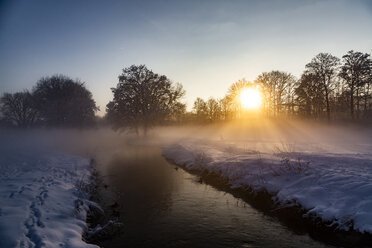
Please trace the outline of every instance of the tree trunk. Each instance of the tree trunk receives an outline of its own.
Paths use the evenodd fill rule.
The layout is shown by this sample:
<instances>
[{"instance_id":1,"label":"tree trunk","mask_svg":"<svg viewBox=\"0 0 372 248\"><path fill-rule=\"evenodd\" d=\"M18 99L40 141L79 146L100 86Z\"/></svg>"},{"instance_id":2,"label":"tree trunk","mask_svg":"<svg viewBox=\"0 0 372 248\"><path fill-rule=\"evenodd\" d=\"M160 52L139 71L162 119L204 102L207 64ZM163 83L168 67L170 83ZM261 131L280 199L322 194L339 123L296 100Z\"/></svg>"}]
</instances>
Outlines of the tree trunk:
<instances>
[{"instance_id":1,"label":"tree trunk","mask_svg":"<svg viewBox=\"0 0 372 248\"><path fill-rule=\"evenodd\" d=\"M330 117L330 110L329 97L327 92L326 97L326 107L327 115L327 119L329 122L331 118Z\"/></svg>"},{"instance_id":2,"label":"tree trunk","mask_svg":"<svg viewBox=\"0 0 372 248\"><path fill-rule=\"evenodd\" d=\"M364 102L364 117L368 116L367 115L367 114L368 108L367 110L369 95L369 88L370 84L368 82L367 85L365 89Z\"/></svg>"},{"instance_id":3,"label":"tree trunk","mask_svg":"<svg viewBox=\"0 0 372 248\"><path fill-rule=\"evenodd\" d=\"M350 92L350 111L352 120L354 120L354 86L352 81Z\"/></svg>"},{"instance_id":4,"label":"tree trunk","mask_svg":"<svg viewBox=\"0 0 372 248\"><path fill-rule=\"evenodd\" d=\"M326 108L327 116L327 120L330 121L330 111L329 96L329 92L325 81L324 83L324 88L326 100Z\"/></svg>"}]
</instances>

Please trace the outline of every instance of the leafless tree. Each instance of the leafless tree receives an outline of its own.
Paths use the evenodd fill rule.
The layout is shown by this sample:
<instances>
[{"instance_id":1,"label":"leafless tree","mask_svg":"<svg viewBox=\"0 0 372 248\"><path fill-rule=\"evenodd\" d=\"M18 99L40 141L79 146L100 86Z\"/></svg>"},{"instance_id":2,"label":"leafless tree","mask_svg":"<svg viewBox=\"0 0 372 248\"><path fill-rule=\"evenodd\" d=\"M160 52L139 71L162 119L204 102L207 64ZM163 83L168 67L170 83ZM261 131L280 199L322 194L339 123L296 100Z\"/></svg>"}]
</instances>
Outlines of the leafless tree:
<instances>
[{"instance_id":1,"label":"leafless tree","mask_svg":"<svg viewBox=\"0 0 372 248\"><path fill-rule=\"evenodd\" d=\"M208 118L212 121L216 121L221 119L221 108L218 101L217 100L213 98L209 98L207 102Z\"/></svg>"},{"instance_id":2,"label":"leafless tree","mask_svg":"<svg viewBox=\"0 0 372 248\"><path fill-rule=\"evenodd\" d=\"M241 101L240 100L240 95L243 90L254 85L253 83L248 81L244 78L243 78L234 83L229 87L226 99L228 99L230 103L230 107L235 118L236 119L240 118L243 110Z\"/></svg>"},{"instance_id":3,"label":"leafless tree","mask_svg":"<svg viewBox=\"0 0 372 248\"><path fill-rule=\"evenodd\" d=\"M38 112L35 107L35 103L32 95L27 91L23 92L20 92L12 94L6 93L0 98L1 106L1 110L3 117L5 121L16 126L25 128L34 125L37 120Z\"/></svg>"},{"instance_id":4,"label":"leafless tree","mask_svg":"<svg viewBox=\"0 0 372 248\"><path fill-rule=\"evenodd\" d=\"M294 87L296 80L292 74L280 71L272 71L270 72L265 72L259 75L255 81L256 83L262 85L263 89L265 108L268 115L278 116L283 110L283 106L287 106L287 112L293 109L294 91Z\"/></svg>"},{"instance_id":5,"label":"leafless tree","mask_svg":"<svg viewBox=\"0 0 372 248\"><path fill-rule=\"evenodd\" d=\"M358 52L351 50L347 54L343 56L343 63L341 67L341 71L339 75L345 80L349 88L350 92L350 110L351 118L354 119L355 117L355 99L356 97L357 113L359 116L360 106L360 94L364 92L365 107L367 110L367 107L370 95L371 74L372 68L372 62L370 58L370 54Z\"/></svg>"},{"instance_id":6,"label":"leafless tree","mask_svg":"<svg viewBox=\"0 0 372 248\"><path fill-rule=\"evenodd\" d=\"M86 89L85 85L78 80L74 80L64 75L53 75L55 76L41 78L37 83L33 90L33 94L37 108L44 123L49 126L70 127L80 127L92 124L95 117L95 113L98 109L90 91Z\"/></svg>"},{"instance_id":7,"label":"leafless tree","mask_svg":"<svg viewBox=\"0 0 372 248\"><path fill-rule=\"evenodd\" d=\"M113 100L107 104L107 117L115 128L134 128L138 134L139 127L143 129L145 136L148 129L158 123L170 118L175 109L180 109L182 104L179 100L184 96L185 92L180 84L173 84L166 76L157 74L148 69L145 65L133 65L124 69L119 78L119 82L116 87L111 89L114 95Z\"/></svg>"},{"instance_id":8,"label":"leafless tree","mask_svg":"<svg viewBox=\"0 0 372 248\"><path fill-rule=\"evenodd\" d=\"M295 90L296 98L296 102L298 106L298 110L301 115L309 117L318 118L322 115L325 104L322 85L319 83L320 81L315 74L308 74L304 73L301 77Z\"/></svg>"},{"instance_id":9,"label":"leafless tree","mask_svg":"<svg viewBox=\"0 0 372 248\"><path fill-rule=\"evenodd\" d=\"M194 102L193 109L193 110L196 115L197 121L202 122L206 121L208 118L208 107L206 102L202 99L198 97Z\"/></svg>"},{"instance_id":10,"label":"leafless tree","mask_svg":"<svg viewBox=\"0 0 372 248\"><path fill-rule=\"evenodd\" d=\"M329 98L334 86L335 81L334 79L338 72L339 58L336 57L328 53L320 53L312 59L310 63L306 64L306 71L305 73L309 74L313 74L318 79L320 84L322 85L324 97L325 97L326 107L327 118L329 121L331 117L330 100Z\"/></svg>"}]
</instances>

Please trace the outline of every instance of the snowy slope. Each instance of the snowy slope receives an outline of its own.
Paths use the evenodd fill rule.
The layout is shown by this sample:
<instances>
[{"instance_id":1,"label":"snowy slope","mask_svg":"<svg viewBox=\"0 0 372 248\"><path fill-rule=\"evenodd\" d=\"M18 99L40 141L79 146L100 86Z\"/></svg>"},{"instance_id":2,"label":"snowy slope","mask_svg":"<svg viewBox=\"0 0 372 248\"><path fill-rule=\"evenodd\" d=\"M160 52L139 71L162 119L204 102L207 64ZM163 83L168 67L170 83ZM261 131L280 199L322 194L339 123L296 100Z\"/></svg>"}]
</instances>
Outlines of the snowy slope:
<instances>
[{"instance_id":1,"label":"snowy slope","mask_svg":"<svg viewBox=\"0 0 372 248\"><path fill-rule=\"evenodd\" d=\"M0 247L98 247L82 242L82 234L86 225L85 221L86 209L82 208L77 212L75 208L75 200L79 199L86 200L87 196L76 187L77 184L88 183L90 172L88 159L58 153L33 147L31 143L26 145L2 140L0 146Z\"/></svg>"},{"instance_id":2,"label":"snowy slope","mask_svg":"<svg viewBox=\"0 0 372 248\"><path fill-rule=\"evenodd\" d=\"M198 140L199 141L184 141L164 147L163 155L172 160L177 164L185 166L189 169L205 169L210 172L217 173L230 180L232 187L249 186L256 190L265 189L274 195L273 199L284 205L298 205L308 210L308 214L314 214L326 221L330 221L341 229L348 230L352 227L358 231L372 233L372 152L371 147L364 147L364 153L358 153L354 151L349 153L329 153L325 151L315 151L297 152L289 145L274 146L270 153L268 148L263 152L248 149L240 144L227 144L221 141L210 142Z\"/></svg>"}]
</instances>

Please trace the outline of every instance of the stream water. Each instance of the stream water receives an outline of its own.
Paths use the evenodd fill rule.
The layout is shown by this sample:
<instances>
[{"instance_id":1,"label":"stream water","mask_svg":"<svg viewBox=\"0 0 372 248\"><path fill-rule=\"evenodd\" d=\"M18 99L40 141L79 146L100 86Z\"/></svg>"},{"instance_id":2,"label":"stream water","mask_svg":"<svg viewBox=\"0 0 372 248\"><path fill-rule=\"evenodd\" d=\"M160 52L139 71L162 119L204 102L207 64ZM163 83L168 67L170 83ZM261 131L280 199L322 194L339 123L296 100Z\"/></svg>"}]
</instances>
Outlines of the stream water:
<instances>
[{"instance_id":1,"label":"stream water","mask_svg":"<svg viewBox=\"0 0 372 248\"><path fill-rule=\"evenodd\" d=\"M104 179L104 186L99 193L102 200L106 204L105 208L111 210L113 215L117 216L123 224L123 232L111 239L100 243L102 247L240 247L302 247L331 247L313 239L305 234L298 234L284 226L274 218L266 215L250 206L250 205L226 192L220 191L200 181L198 177L187 172L166 161L161 155L161 149L157 147L142 146L144 147L132 147L112 157L109 162L98 166L98 170Z\"/></svg>"}]
</instances>

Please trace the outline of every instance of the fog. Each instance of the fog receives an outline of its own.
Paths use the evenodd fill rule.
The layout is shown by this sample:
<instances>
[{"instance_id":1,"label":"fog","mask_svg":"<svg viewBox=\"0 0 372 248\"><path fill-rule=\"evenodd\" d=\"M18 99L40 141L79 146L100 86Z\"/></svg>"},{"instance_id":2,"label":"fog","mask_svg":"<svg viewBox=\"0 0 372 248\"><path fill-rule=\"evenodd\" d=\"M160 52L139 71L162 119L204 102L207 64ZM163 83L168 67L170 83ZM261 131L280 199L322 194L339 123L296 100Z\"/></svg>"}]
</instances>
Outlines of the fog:
<instances>
[{"instance_id":1,"label":"fog","mask_svg":"<svg viewBox=\"0 0 372 248\"><path fill-rule=\"evenodd\" d=\"M372 128L367 126L353 125L340 125L308 121L251 119L245 121L208 125L166 126L153 128L146 137L142 135L138 136L131 132L116 132L108 128L75 130L69 129L0 130L0 155L4 162L1 166L14 174L19 170L6 163L6 156L20 157L19 163L28 163L30 153L36 157L26 170L31 172L41 157L38 153L60 152L94 159L99 176L104 185L95 194L108 215L119 216L125 227L124 235L107 241L107 247L121 247L123 243L135 246L156 242L163 245L173 239L182 241L186 236L191 244L201 242L209 243L214 247L227 240L240 245L244 239L256 241L264 247L278 243L286 247L290 246L287 242L294 242L296 247L305 243L312 247L321 247L318 243L309 240L308 236L294 235L288 229L250 208L229 205L229 202L237 201L233 196L204 185L202 181L190 174L174 167L160 156L162 148L173 143L189 145L199 141L202 145L194 149L204 148L204 144L220 145L233 151L257 151L263 153L275 153L277 148L288 149L292 152L337 153L343 158L342 154L357 154L370 153L372 149ZM319 196L322 201L314 201L313 188L318 189L317 185L305 184L299 187L294 183L296 192L307 196L311 202L334 209L336 205ZM348 171L343 167L334 175L336 187L324 188L322 192L333 193L341 203L337 207L354 206L343 202L339 192L343 190L339 185L344 182L342 178ZM368 175L364 178L351 170L349 177L353 177L361 186L354 191L368 189ZM328 179L333 169L321 164L320 171L324 171ZM370 161L360 160L363 164L355 165L359 169ZM308 176L295 174L297 181L302 182L301 178ZM248 170L253 170L252 175L258 175L252 165ZM346 168L354 165L355 159ZM170 239L161 235L170 234ZM363 174L367 167L362 167ZM113 210L115 205L120 207ZM79 175L82 179L85 174Z\"/></svg>"},{"instance_id":2,"label":"fog","mask_svg":"<svg viewBox=\"0 0 372 248\"><path fill-rule=\"evenodd\" d=\"M18 150L27 149L36 149L43 150L48 149L96 159L102 162L107 162L113 155L122 153L129 147L136 145L152 145L161 147L173 143L181 143L190 139L211 142L217 142L238 148L267 152L272 152L277 146L290 145L292 150L296 152L356 153L366 153L371 151L372 145L372 130L371 126L332 124L308 121L280 120L275 121L260 119L253 119L243 121L224 124L176 126L164 126L151 129L147 136L138 136L131 132L116 132L108 128L104 128L77 130L68 129L0 130L1 144L1 151L5 152L12 147Z\"/></svg>"}]
</instances>

